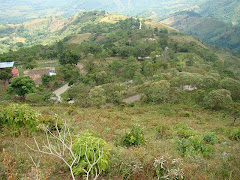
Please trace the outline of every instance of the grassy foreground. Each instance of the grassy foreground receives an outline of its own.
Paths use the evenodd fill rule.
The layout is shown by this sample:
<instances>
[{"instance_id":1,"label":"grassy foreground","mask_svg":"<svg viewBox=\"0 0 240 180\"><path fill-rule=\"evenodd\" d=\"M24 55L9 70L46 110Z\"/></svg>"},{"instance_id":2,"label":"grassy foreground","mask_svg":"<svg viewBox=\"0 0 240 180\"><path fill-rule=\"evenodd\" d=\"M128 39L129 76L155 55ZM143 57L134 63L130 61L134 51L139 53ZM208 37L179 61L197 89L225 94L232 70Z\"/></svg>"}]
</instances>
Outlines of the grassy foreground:
<instances>
[{"instance_id":1,"label":"grassy foreground","mask_svg":"<svg viewBox=\"0 0 240 180\"><path fill-rule=\"evenodd\" d=\"M100 179L157 179L153 164L154 159L163 156L169 156L182 159L182 169L184 173L184 179L238 179L240 172L240 145L239 140L236 134L234 136L234 130L239 129L240 123L238 122L232 127L233 119L227 112L221 111L214 112L209 110L203 109L195 105L192 106L163 104L157 105L145 105L141 103L130 106L125 106L107 107L99 109L91 108L83 109L70 106L66 107L59 106L43 107L32 107L46 115L52 115L57 114L63 119L67 120L73 134L80 134L86 132L90 132L95 136L100 137L109 143L111 151L111 158L107 170L101 174ZM17 179L31 179L36 171L28 153L32 156L35 163L39 162L39 166L37 170L43 179L71 179L68 168L58 159L53 157L32 152L26 147L25 142L30 145L34 144L33 137L24 133L16 137L10 136L5 128L0 136L0 159L2 163L0 165L0 172L3 179L3 171L7 172L8 178ZM145 143L144 145L128 147L122 146L122 137L125 133L130 131L131 127L136 124L143 128ZM200 139L203 137L204 141L198 142L191 146L190 139L196 136L195 140ZM37 132L35 136L37 140L45 139L44 133ZM197 143L201 144L201 150L195 147ZM210 150L202 150L206 147L210 148Z\"/></svg>"}]
</instances>

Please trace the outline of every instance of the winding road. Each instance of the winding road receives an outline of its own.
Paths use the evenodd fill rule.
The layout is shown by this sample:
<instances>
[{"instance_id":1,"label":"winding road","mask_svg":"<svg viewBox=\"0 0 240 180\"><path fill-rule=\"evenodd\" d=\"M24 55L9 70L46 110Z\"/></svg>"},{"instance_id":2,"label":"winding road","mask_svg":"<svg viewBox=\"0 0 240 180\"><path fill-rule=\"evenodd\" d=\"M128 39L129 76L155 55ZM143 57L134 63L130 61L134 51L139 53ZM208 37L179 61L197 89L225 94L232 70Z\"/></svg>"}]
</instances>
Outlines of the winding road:
<instances>
[{"instance_id":1,"label":"winding road","mask_svg":"<svg viewBox=\"0 0 240 180\"><path fill-rule=\"evenodd\" d=\"M53 92L56 96L57 97L57 101L60 102L61 102L61 96L60 95L66 91L71 87L67 85L69 84L65 84L65 85L58 89Z\"/></svg>"}]
</instances>

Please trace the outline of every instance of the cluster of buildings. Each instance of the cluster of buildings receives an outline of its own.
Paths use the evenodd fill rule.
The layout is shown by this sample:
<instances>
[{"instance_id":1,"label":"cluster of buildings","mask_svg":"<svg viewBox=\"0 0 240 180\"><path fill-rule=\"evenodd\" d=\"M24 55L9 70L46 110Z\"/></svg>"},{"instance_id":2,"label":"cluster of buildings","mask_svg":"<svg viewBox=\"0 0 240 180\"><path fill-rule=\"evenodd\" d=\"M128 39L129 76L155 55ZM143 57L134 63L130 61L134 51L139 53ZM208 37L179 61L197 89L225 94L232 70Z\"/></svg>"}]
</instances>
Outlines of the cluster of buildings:
<instances>
[{"instance_id":1,"label":"cluster of buildings","mask_svg":"<svg viewBox=\"0 0 240 180\"><path fill-rule=\"evenodd\" d=\"M46 68L42 69L39 69L26 71L25 70L24 75L30 76L29 77L34 80L37 85L42 83L41 77L43 74L47 74L51 76L56 75L55 68ZM11 81L14 77L18 77L19 75L19 70L14 66L15 62L0 62L0 71L9 68L11 69L11 76L13 76L9 79L10 83Z\"/></svg>"}]
</instances>

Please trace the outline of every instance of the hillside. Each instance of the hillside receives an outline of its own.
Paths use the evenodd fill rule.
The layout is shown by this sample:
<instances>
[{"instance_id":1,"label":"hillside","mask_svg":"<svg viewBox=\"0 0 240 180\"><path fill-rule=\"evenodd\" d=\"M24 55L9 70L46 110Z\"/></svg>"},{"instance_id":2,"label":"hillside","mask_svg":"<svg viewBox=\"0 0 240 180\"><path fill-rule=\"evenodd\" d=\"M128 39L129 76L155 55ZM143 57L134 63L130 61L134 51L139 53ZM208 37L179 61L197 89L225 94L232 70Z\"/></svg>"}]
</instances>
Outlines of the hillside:
<instances>
[{"instance_id":1,"label":"hillside","mask_svg":"<svg viewBox=\"0 0 240 180\"><path fill-rule=\"evenodd\" d=\"M11 69L0 69L1 84L0 109L0 155L0 179L55 179L60 180L73 179L137 179L142 180L165 179L228 179L237 180L240 175L239 165L240 119L240 58L221 48L215 49L207 44L201 42L194 37L184 34L173 28L152 20L105 13L101 11L90 11L68 18L41 18L24 23L22 27L33 40L31 44L0 54L0 62L14 61L21 75L12 79L10 84L7 83ZM53 92L62 86L67 89L61 95L61 102L57 101ZM36 73L45 69L55 69L56 75ZM42 81L36 85L36 79L23 75L27 71ZM17 25L13 28L15 33L22 33L16 31L21 26ZM39 29L43 29L38 39ZM2 86L3 82L8 87Z\"/></svg>"},{"instance_id":2,"label":"hillside","mask_svg":"<svg viewBox=\"0 0 240 180\"><path fill-rule=\"evenodd\" d=\"M201 15L205 16L206 17L213 17L228 24L240 26L240 2L236 0L220 0L222 1L216 0L211 0L204 3L201 5L200 6L201 10L200 11Z\"/></svg>"},{"instance_id":3,"label":"hillside","mask_svg":"<svg viewBox=\"0 0 240 180\"><path fill-rule=\"evenodd\" d=\"M203 41L204 41L210 44L219 46L224 47L239 53L240 51L240 42L238 37L240 36L240 28L238 27L234 27L216 19L209 17L204 17L199 14L192 12L188 11L184 11L182 12L176 13L176 14L162 21L162 23L166 24L170 26L179 30L180 31L196 37Z\"/></svg>"},{"instance_id":4,"label":"hillside","mask_svg":"<svg viewBox=\"0 0 240 180\"><path fill-rule=\"evenodd\" d=\"M131 15L133 16L146 14L146 11L150 11L151 15L153 10L157 14L161 16L167 16L168 14L176 12L180 10L195 9L201 2L205 2L207 0L191 0L193 1L181 0L176 1L170 0L153 0L149 1L145 0L140 1L134 0L94 0L90 1L82 0L81 1L73 0L68 1L66 0L40 0L36 1L32 0L28 1L23 0L17 1L10 0L6 1L2 0L0 2L0 23L21 23L31 19L33 19L41 17L61 15L66 17L67 16L71 16L83 10L104 10L111 13L121 13Z\"/></svg>"},{"instance_id":5,"label":"hillside","mask_svg":"<svg viewBox=\"0 0 240 180\"><path fill-rule=\"evenodd\" d=\"M42 18L33 20L20 24L16 24L0 25L0 43L1 41L0 49L0 53L8 51L10 49L15 50L22 46L26 47L38 44L51 44L68 36L72 34L75 34L81 30L82 25L89 22L94 21L98 21L104 17L103 12L95 13L97 12L85 13L84 12L77 15L67 18L54 16L46 18Z\"/></svg>"}]
</instances>

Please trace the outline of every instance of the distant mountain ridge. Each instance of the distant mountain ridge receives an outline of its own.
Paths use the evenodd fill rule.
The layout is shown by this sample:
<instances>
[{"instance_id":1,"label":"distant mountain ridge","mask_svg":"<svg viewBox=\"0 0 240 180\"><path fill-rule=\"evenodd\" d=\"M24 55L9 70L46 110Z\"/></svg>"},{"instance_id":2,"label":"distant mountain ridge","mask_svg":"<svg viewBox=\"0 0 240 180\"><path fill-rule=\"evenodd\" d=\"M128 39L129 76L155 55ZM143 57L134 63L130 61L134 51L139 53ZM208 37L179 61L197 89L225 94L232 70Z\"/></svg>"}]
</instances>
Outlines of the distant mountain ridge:
<instances>
[{"instance_id":1,"label":"distant mountain ridge","mask_svg":"<svg viewBox=\"0 0 240 180\"><path fill-rule=\"evenodd\" d=\"M16 1L12 0L4 1L6 0L0 0L0 23L20 23L31 19L48 16L55 15L71 16L83 10L104 10L108 12L124 13L130 15L139 15L143 14L146 10L153 11L160 16L165 16L171 13L174 13L178 11L194 8L207 0L193 0L189 1L185 0L178 0L177 2L174 0L140 0L142 1L134 0L78 0L36 0L38 1L30 0L29 1L23 0Z\"/></svg>"},{"instance_id":2,"label":"distant mountain ridge","mask_svg":"<svg viewBox=\"0 0 240 180\"><path fill-rule=\"evenodd\" d=\"M217 19L233 25L240 25L240 1L238 0L208 0L208 1L200 6L201 10L200 14L206 17L213 17Z\"/></svg>"},{"instance_id":3,"label":"distant mountain ridge","mask_svg":"<svg viewBox=\"0 0 240 180\"><path fill-rule=\"evenodd\" d=\"M170 17L162 21L163 23L179 30L188 34L193 35L200 39L201 40L213 45L216 45L228 48L237 52L240 53L240 39L239 41L240 33L240 28L238 27L234 27L214 18L208 17L204 17L199 14L194 12L184 11L185 12L181 12L177 13Z\"/></svg>"}]
</instances>

